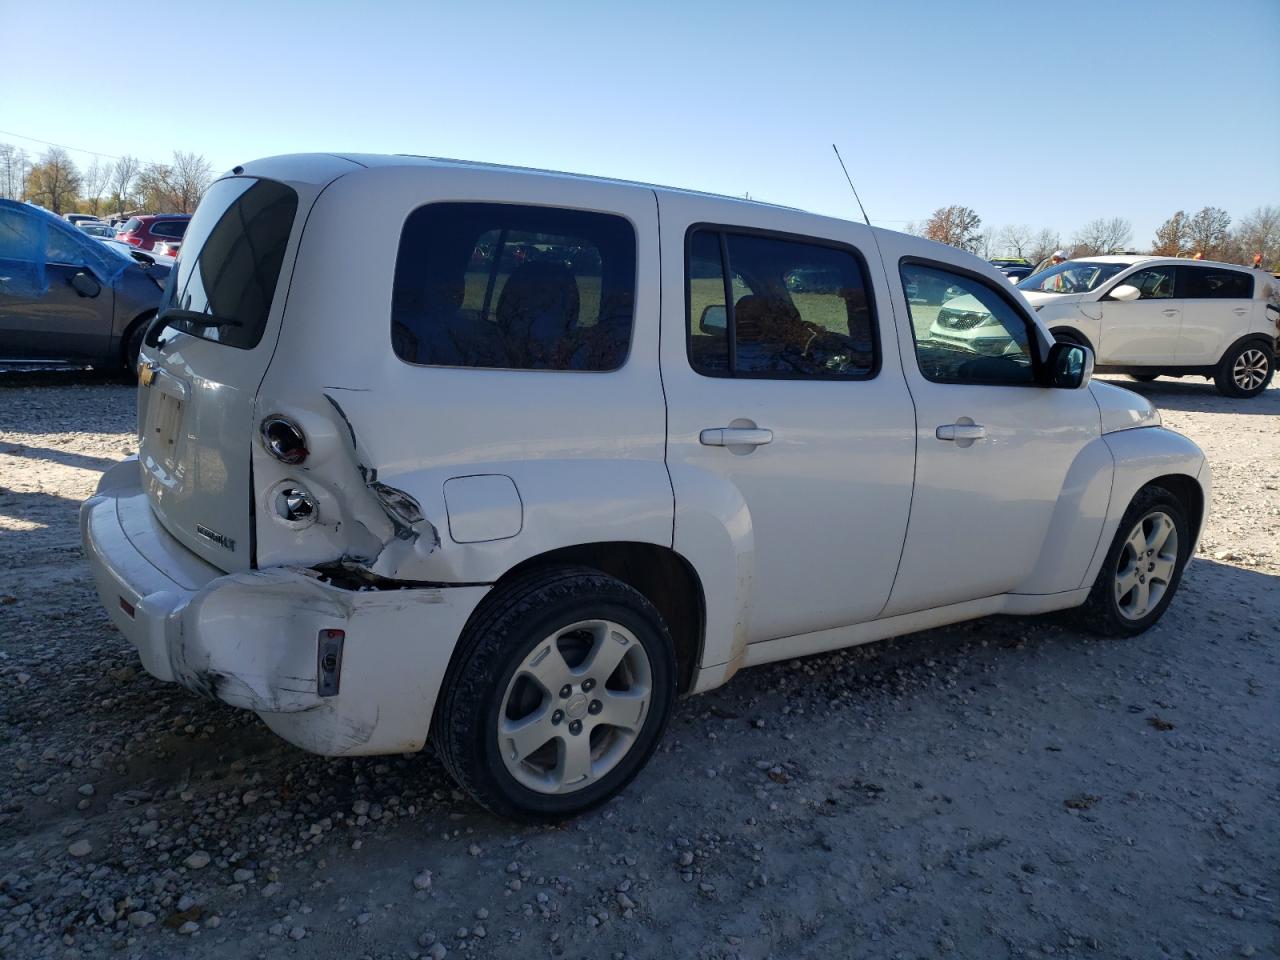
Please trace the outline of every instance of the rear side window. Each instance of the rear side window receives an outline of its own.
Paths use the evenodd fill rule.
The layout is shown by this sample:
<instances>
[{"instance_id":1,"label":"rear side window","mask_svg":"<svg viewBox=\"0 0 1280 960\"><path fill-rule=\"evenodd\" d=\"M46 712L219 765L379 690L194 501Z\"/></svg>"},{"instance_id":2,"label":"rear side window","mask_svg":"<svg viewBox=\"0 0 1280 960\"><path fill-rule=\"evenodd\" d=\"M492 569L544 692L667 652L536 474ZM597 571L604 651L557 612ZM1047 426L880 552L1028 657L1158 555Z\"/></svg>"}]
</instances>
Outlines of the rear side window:
<instances>
[{"instance_id":1,"label":"rear side window","mask_svg":"<svg viewBox=\"0 0 1280 960\"><path fill-rule=\"evenodd\" d=\"M169 239L178 239L182 238L189 222L184 220L180 221L160 221L153 224L150 232L152 236Z\"/></svg>"},{"instance_id":2,"label":"rear side window","mask_svg":"<svg viewBox=\"0 0 1280 960\"><path fill-rule=\"evenodd\" d=\"M1250 299L1253 295L1253 276L1238 271L1208 267L1186 266L1179 266L1180 298L1211 299Z\"/></svg>"},{"instance_id":3,"label":"rear side window","mask_svg":"<svg viewBox=\"0 0 1280 960\"><path fill-rule=\"evenodd\" d=\"M214 183L204 196L186 232L190 233L170 287L171 301L165 306L210 316L208 324L185 320L169 321L174 328L198 337L248 350L260 341L271 307L297 208L297 195L290 187L274 181L231 177Z\"/></svg>"},{"instance_id":4,"label":"rear side window","mask_svg":"<svg viewBox=\"0 0 1280 960\"><path fill-rule=\"evenodd\" d=\"M409 215L401 235L393 286L392 343L398 358L421 365L528 370L610 371L619 368L626 360L632 335L636 276L636 234L629 220L613 214L511 204L444 202L423 206Z\"/></svg>"},{"instance_id":5,"label":"rear side window","mask_svg":"<svg viewBox=\"0 0 1280 960\"><path fill-rule=\"evenodd\" d=\"M707 227L691 231L687 249L687 343L690 365L705 376L784 379L868 379L877 369L876 341L864 265L849 248L779 236L725 231Z\"/></svg>"}]
</instances>

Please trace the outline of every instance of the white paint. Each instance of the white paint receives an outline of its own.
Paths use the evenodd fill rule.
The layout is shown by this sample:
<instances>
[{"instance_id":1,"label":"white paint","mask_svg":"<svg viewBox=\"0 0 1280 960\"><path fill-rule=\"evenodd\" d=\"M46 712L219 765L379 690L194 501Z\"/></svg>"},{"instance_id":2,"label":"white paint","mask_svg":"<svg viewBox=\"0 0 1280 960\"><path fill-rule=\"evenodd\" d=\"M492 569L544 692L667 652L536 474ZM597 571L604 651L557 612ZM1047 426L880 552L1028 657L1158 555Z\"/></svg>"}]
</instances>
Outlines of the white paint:
<instances>
[{"instance_id":1,"label":"white paint","mask_svg":"<svg viewBox=\"0 0 1280 960\"><path fill-rule=\"evenodd\" d=\"M1086 390L931 383L919 373L897 260L911 255L1005 282L988 264L950 247L792 210L639 185L414 158L301 158L252 163L245 172L287 179L303 199L274 305L261 350L242 351L185 337L155 361L170 384L143 394L143 432L161 412L148 405L166 392L185 397L177 435L184 447L168 470L144 435L145 491L136 462L110 470L82 513L85 548L103 603L151 672L260 713L276 732L321 754L390 752L420 748L453 647L488 586L518 565L562 547L630 541L672 549L693 567L705 601L705 637L694 690L722 684L740 666L825 650L992 613L1055 610L1082 602L1125 508L1140 485L1165 473L1197 479L1208 501L1209 473L1195 444L1160 428L1151 405L1127 392L1095 384ZM625 366L611 373L438 369L401 362L390 347L391 282L402 223L422 203L464 199L553 205L619 214L633 223L638 241L634 336ZM685 357L685 234L697 222L785 232L853 246L866 259L879 327L880 373L867 381L727 380L698 376ZM261 418L278 412L302 425L310 453L304 464L288 467L268 455L256 433ZM308 567L337 561L424 587L357 592L322 583ZM318 632L346 630L340 692L329 699L316 695ZM273 499L283 483L305 487L320 508L310 524L281 523ZM758 447L706 445L700 434L732 426L772 431ZM937 427L968 421L984 427L984 437L964 444L938 440ZM246 545L235 556L192 535L200 521ZM1039 352L1051 344L1045 315L1027 314ZM248 564L251 497L256 506L256 569ZM1075 315L1098 306L1077 298L1061 303Z\"/></svg>"}]
</instances>

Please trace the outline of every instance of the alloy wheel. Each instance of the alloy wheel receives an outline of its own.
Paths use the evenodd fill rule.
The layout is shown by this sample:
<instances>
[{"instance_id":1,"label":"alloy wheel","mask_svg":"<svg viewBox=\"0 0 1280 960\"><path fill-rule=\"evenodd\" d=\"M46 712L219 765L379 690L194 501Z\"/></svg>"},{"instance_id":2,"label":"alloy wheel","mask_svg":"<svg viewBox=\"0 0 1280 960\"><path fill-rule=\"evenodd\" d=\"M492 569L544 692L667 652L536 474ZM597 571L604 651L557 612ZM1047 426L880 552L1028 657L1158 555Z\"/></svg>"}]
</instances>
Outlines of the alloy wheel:
<instances>
[{"instance_id":1,"label":"alloy wheel","mask_svg":"<svg viewBox=\"0 0 1280 960\"><path fill-rule=\"evenodd\" d=\"M592 784L613 770L636 742L647 715L652 694L652 668L644 646L629 629L609 620L586 620L566 626L537 644L516 669L501 702L496 733L499 753L509 774L525 787L543 794L569 794Z\"/></svg>"},{"instance_id":2,"label":"alloy wheel","mask_svg":"<svg viewBox=\"0 0 1280 960\"><path fill-rule=\"evenodd\" d=\"M1177 565L1179 541L1176 526L1168 514L1157 510L1145 515L1131 531L1120 552L1114 579L1115 600L1120 614L1126 619L1134 621L1142 619L1158 606L1174 577Z\"/></svg>"},{"instance_id":3,"label":"alloy wheel","mask_svg":"<svg viewBox=\"0 0 1280 960\"><path fill-rule=\"evenodd\" d=\"M1268 358L1262 350L1255 348L1251 348L1244 351L1238 356L1233 365L1232 374L1236 386L1243 390L1253 390L1263 383L1266 378L1269 368Z\"/></svg>"}]
</instances>

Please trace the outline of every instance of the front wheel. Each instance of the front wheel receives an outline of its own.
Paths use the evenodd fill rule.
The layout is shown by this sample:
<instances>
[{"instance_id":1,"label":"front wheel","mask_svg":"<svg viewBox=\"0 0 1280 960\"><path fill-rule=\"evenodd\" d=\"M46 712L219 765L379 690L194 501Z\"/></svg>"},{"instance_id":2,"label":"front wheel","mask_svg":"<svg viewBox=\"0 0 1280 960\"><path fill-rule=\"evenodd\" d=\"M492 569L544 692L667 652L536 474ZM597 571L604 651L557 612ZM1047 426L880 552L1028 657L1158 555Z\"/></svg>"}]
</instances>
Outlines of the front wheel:
<instances>
[{"instance_id":1,"label":"front wheel","mask_svg":"<svg viewBox=\"0 0 1280 960\"><path fill-rule=\"evenodd\" d=\"M1130 378L1136 381L1145 383L1154 381L1159 378L1159 374L1135 373L1129 374Z\"/></svg>"},{"instance_id":2,"label":"front wheel","mask_svg":"<svg viewBox=\"0 0 1280 960\"><path fill-rule=\"evenodd\" d=\"M1124 514L1098 576L1079 615L1086 626L1098 633L1114 636L1135 636L1153 626L1165 612L1177 589L1192 546L1192 535L1185 507L1175 495L1162 487L1146 486L1139 491Z\"/></svg>"},{"instance_id":3,"label":"front wheel","mask_svg":"<svg viewBox=\"0 0 1280 960\"><path fill-rule=\"evenodd\" d=\"M1222 395L1237 398L1250 398L1258 395L1267 387L1274 373L1275 355L1261 342L1251 341L1232 348L1221 360L1214 378L1217 389Z\"/></svg>"},{"instance_id":4,"label":"front wheel","mask_svg":"<svg viewBox=\"0 0 1280 960\"><path fill-rule=\"evenodd\" d=\"M586 568L559 568L527 576L495 591L465 630L439 699L432 735L445 766L467 793L495 814L530 821L552 821L574 816L601 804L625 787L647 762L665 729L674 701L676 675L673 644L660 614L644 596L619 580Z\"/></svg>"}]
</instances>

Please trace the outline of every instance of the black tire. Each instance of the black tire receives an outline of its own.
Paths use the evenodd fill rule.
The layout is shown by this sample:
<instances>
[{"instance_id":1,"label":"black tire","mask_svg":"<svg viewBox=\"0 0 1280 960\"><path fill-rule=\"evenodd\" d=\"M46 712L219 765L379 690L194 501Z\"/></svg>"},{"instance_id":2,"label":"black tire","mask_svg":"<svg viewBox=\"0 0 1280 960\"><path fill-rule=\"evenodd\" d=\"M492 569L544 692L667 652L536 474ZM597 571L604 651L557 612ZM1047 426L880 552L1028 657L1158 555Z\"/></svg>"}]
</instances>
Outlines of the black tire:
<instances>
[{"instance_id":1,"label":"black tire","mask_svg":"<svg viewBox=\"0 0 1280 960\"><path fill-rule=\"evenodd\" d=\"M1215 385L1220 394L1234 398L1250 398L1258 395L1266 389L1274 374L1276 361L1275 352L1266 342L1259 340L1250 340L1232 347L1221 359L1214 376ZM1259 377L1259 364L1265 369Z\"/></svg>"},{"instance_id":2,"label":"black tire","mask_svg":"<svg viewBox=\"0 0 1280 960\"><path fill-rule=\"evenodd\" d=\"M1170 490L1149 484L1139 491L1122 517L1114 538L1086 602L1077 612L1077 619L1090 631L1109 636L1134 636L1147 630L1160 619L1175 595L1189 556L1192 535L1185 505ZM1120 599L1116 595L1116 579L1127 556L1126 544L1140 522L1155 514L1164 514L1172 521L1177 535L1177 553L1172 573L1158 601L1146 615L1136 619L1125 615L1121 609Z\"/></svg>"},{"instance_id":3,"label":"black tire","mask_svg":"<svg viewBox=\"0 0 1280 960\"><path fill-rule=\"evenodd\" d=\"M137 379L137 364L144 337L152 318L148 316L136 321L126 334L123 342L122 353L122 369L124 377Z\"/></svg>"},{"instance_id":4,"label":"black tire","mask_svg":"<svg viewBox=\"0 0 1280 960\"><path fill-rule=\"evenodd\" d=\"M437 701L431 736L444 765L463 790L489 811L504 817L531 822L552 822L572 817L600 805L622 790L647 762L661 738L672 711L676 687L674 646L660 613L643 595L619 580L587 567L560 567L537 571L496 589L482 603L463 632ZM628 749L607 773L573 792L554 794L540 792L516 780L499 753L498 726L503 698L518 668L541 643L561 629L586 619L610 620L628 629L643 646L650 670L651 696L645 717Z\"/></svg>"},{"instance_id":5,"label":"black tire","mask_svg":"<svg viewBox=\"0 0 1280 960\"><path fill-rule=\"evenodd\" d=\"M1155 381L1161 375L1153 373L1146 373L1138 374L1132 373L1128 376L1135 381L1145 383Z\"/></svg>"},{"instance_id":6,"label":"black tire","mask_svg":"<svg viewBox=\"0 0 1280 960\"><path fill-rule=\"evenodd\" d=\"M1069 331L1063 330L1050 331L1056 342L1065 343L1082 346L1086 345L1082 338Z\"/></svg>"}]
</instances>

